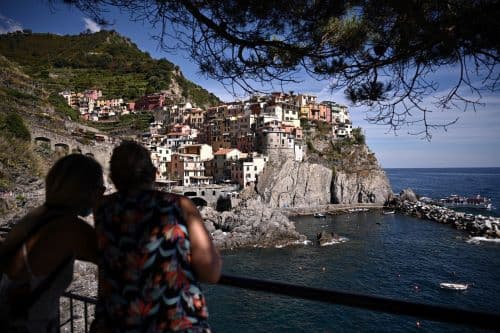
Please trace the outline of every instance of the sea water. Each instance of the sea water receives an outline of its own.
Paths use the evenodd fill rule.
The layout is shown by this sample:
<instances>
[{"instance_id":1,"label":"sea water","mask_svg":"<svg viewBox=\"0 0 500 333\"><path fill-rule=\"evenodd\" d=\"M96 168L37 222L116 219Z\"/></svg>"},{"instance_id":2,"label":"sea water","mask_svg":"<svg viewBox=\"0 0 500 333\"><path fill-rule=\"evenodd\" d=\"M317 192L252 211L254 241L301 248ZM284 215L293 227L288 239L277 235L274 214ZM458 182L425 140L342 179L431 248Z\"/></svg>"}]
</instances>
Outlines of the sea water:
<instances>
[{"instance_id":1,"label":"sea water","mask_svg":"<svg viewBox=\"0 0 500 333\"><path fill-rule=\"evenodd\" d=\"M498 313L500 308L500 243L487 243L471 244L466 242L466 234L449 226L401 215L382 215L378 212L361 212L320 219L309 217L294 217L297 229L312 241L311 245L263 249L242 249L223 252L224 273L314 287L380 296L416 302ZM406 316L399 316L252 291L220 286L206 286L205 290L209 307L211 324L216 332L450 332L478 331L468 327L439 323ZM495 207L500 207L500 168L485 169L387 169L387 173L395 193L406 187L412 187L417 194L437 198L451 194L468 195L480 194L491 198ZM348 238L347 242L320 247L314 242L316 233L325 230ZM472 285L467 291L452 291L439 288L440 282L467 283ZM498 216L498 209L489 213Z\"/></svg>"}]
</instances>

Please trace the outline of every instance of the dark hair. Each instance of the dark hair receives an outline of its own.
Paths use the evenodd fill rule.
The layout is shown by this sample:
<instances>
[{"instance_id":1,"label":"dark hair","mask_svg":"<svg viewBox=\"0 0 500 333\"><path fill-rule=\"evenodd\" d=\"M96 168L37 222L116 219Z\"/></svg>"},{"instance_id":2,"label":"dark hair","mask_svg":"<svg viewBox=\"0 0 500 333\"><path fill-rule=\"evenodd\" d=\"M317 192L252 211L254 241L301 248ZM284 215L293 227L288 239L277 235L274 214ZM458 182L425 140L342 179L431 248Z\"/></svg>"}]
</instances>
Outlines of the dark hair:
<instances>
[{"instance_id":1,"label":"dark hair","mask_svg":"<svg viewBox=\"0 0 500 333\"><path fill-rule=\"evenodd\" d=\"M103 175L102 168L98 162L93 158L80 154L70 154L58 160L49 171L46 178L46 203L53 205L70 207L85 208L89 201L89 194L98 187L103 187Z\"/></svg>"},{"instance_id":2,"label":"dark hair","mask_svg":"<svg viewBox=\"0 0 500 333\"><path fill-rule=\"evenodd\" d=\"M151 160L150 152L140 144L133 141L124 141L118 146L114 148L110 163L111 178L118 191L125 191L133 189L137 189L145 185L149 185L153 183L155 179L155 168Z\"/></svg>"}]
</instances>

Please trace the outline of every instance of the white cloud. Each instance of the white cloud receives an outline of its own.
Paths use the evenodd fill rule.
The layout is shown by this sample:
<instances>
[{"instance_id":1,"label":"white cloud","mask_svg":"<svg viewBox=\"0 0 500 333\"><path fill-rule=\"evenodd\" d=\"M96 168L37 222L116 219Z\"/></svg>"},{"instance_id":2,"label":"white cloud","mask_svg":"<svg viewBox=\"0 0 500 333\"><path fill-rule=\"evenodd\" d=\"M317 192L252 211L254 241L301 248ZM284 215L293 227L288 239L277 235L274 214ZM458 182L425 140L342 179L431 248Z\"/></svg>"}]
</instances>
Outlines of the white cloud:
<instances>
[{"instance_id":1,"label":"white cloud","mask_svg":"<svg viewBox=\"0 0 500 333\"><path fill-rule=\"evenodd\" d=\"M101 29L100 25L96 23L96 22L89 18L84 17L83 20L85 23L85 29L87 29L91 31L92 33L99 32Z\"/></svg>"},{"instance_id":2,"label":"white cloud","mask_svg":"<svg viewBox=\"0 0 500 333\"><path fill-rule=\"evenodd\" d=\"M23 30L23 28L20 23L14 20L0 14L0 34L5 34L11 32L19 31Z\"/></svg>"}]
</instances>

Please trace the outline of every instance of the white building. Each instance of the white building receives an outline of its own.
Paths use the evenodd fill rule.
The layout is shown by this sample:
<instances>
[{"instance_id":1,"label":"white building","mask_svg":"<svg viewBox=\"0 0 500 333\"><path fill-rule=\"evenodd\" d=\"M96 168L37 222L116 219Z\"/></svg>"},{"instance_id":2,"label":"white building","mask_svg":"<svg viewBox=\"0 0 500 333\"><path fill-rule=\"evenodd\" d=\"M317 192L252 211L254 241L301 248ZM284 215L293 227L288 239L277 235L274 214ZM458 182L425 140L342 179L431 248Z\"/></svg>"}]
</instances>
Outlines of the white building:
<instances>
[{"instance_id":1,"label":"white building","mask_svg":"<svg viewBox=\"0 0 500 333\"><path fill-rule=\"evenodd\" d=\"M205 167L203 161L201 161L199 155L191 154L185 154L173 153L171 159L170 168L171 172L171 176L175 179L181 179L181 186L194 186L208 184L212 183L212 177L205 177Z\"/></svg>"},{"instance_id":2,"label":"white building","mask_svg":"<svg viewBox=\"0 0 500 333\"><path fill-rule=\"evenodd\" d=\"M298 94L300 95L295 96L295 105L299 107L302 107L311 104L316 104L317 97L313 95L302 94Z\"/></svg>"},{"instance_id":3,"label":"white building","mask_svg":"<svg viewBox=\"0 0 500 333\"><path fill-rule=\"evenodd\" d=\"M167 178L168 166L171 161L172 151L171 149L163 146L159 146L150 148L151 152L151 158L154 165L157 169L157 179L162 180L166 180Z\"/></svg>"},{"instance_id":4,"label":"white building","mask_svg":"<svg viewBox=\"0 0 500 333\"><path fill-rule=\"evenodd\" d=\"M179 147L178 152L182 154L194 154L200 156L200 160L203 161L208 161L213 159L214 157L212 146L207 144L189 144L191 145L186 145Z\"/></svg>"}]
</instances>

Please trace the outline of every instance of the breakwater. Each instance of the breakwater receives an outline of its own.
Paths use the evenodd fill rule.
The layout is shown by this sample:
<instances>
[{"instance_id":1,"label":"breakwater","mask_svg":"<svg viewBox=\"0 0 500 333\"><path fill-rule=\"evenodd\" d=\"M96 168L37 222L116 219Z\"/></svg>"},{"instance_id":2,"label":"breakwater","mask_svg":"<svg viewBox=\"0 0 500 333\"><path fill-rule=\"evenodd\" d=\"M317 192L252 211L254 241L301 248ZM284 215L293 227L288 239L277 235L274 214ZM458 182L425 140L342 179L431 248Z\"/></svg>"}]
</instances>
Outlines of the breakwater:
<instances>
[{"instance_id":1,"label":"breakwater","mask_svg":"<svg viewBox=\"0 0 500 333\"><path fill-rule=\"evenodd\" d=\"M397 200L389 205L389 207L394 208L399 212L403 214L440 223L445 224L449 224L457 229L465 231L473 237L500 238L500 218L496 217L470 214L462 212L458 212L448 208L431 204L427 204L420 201L401 200Z\"/></svg>"}]
</instances>

